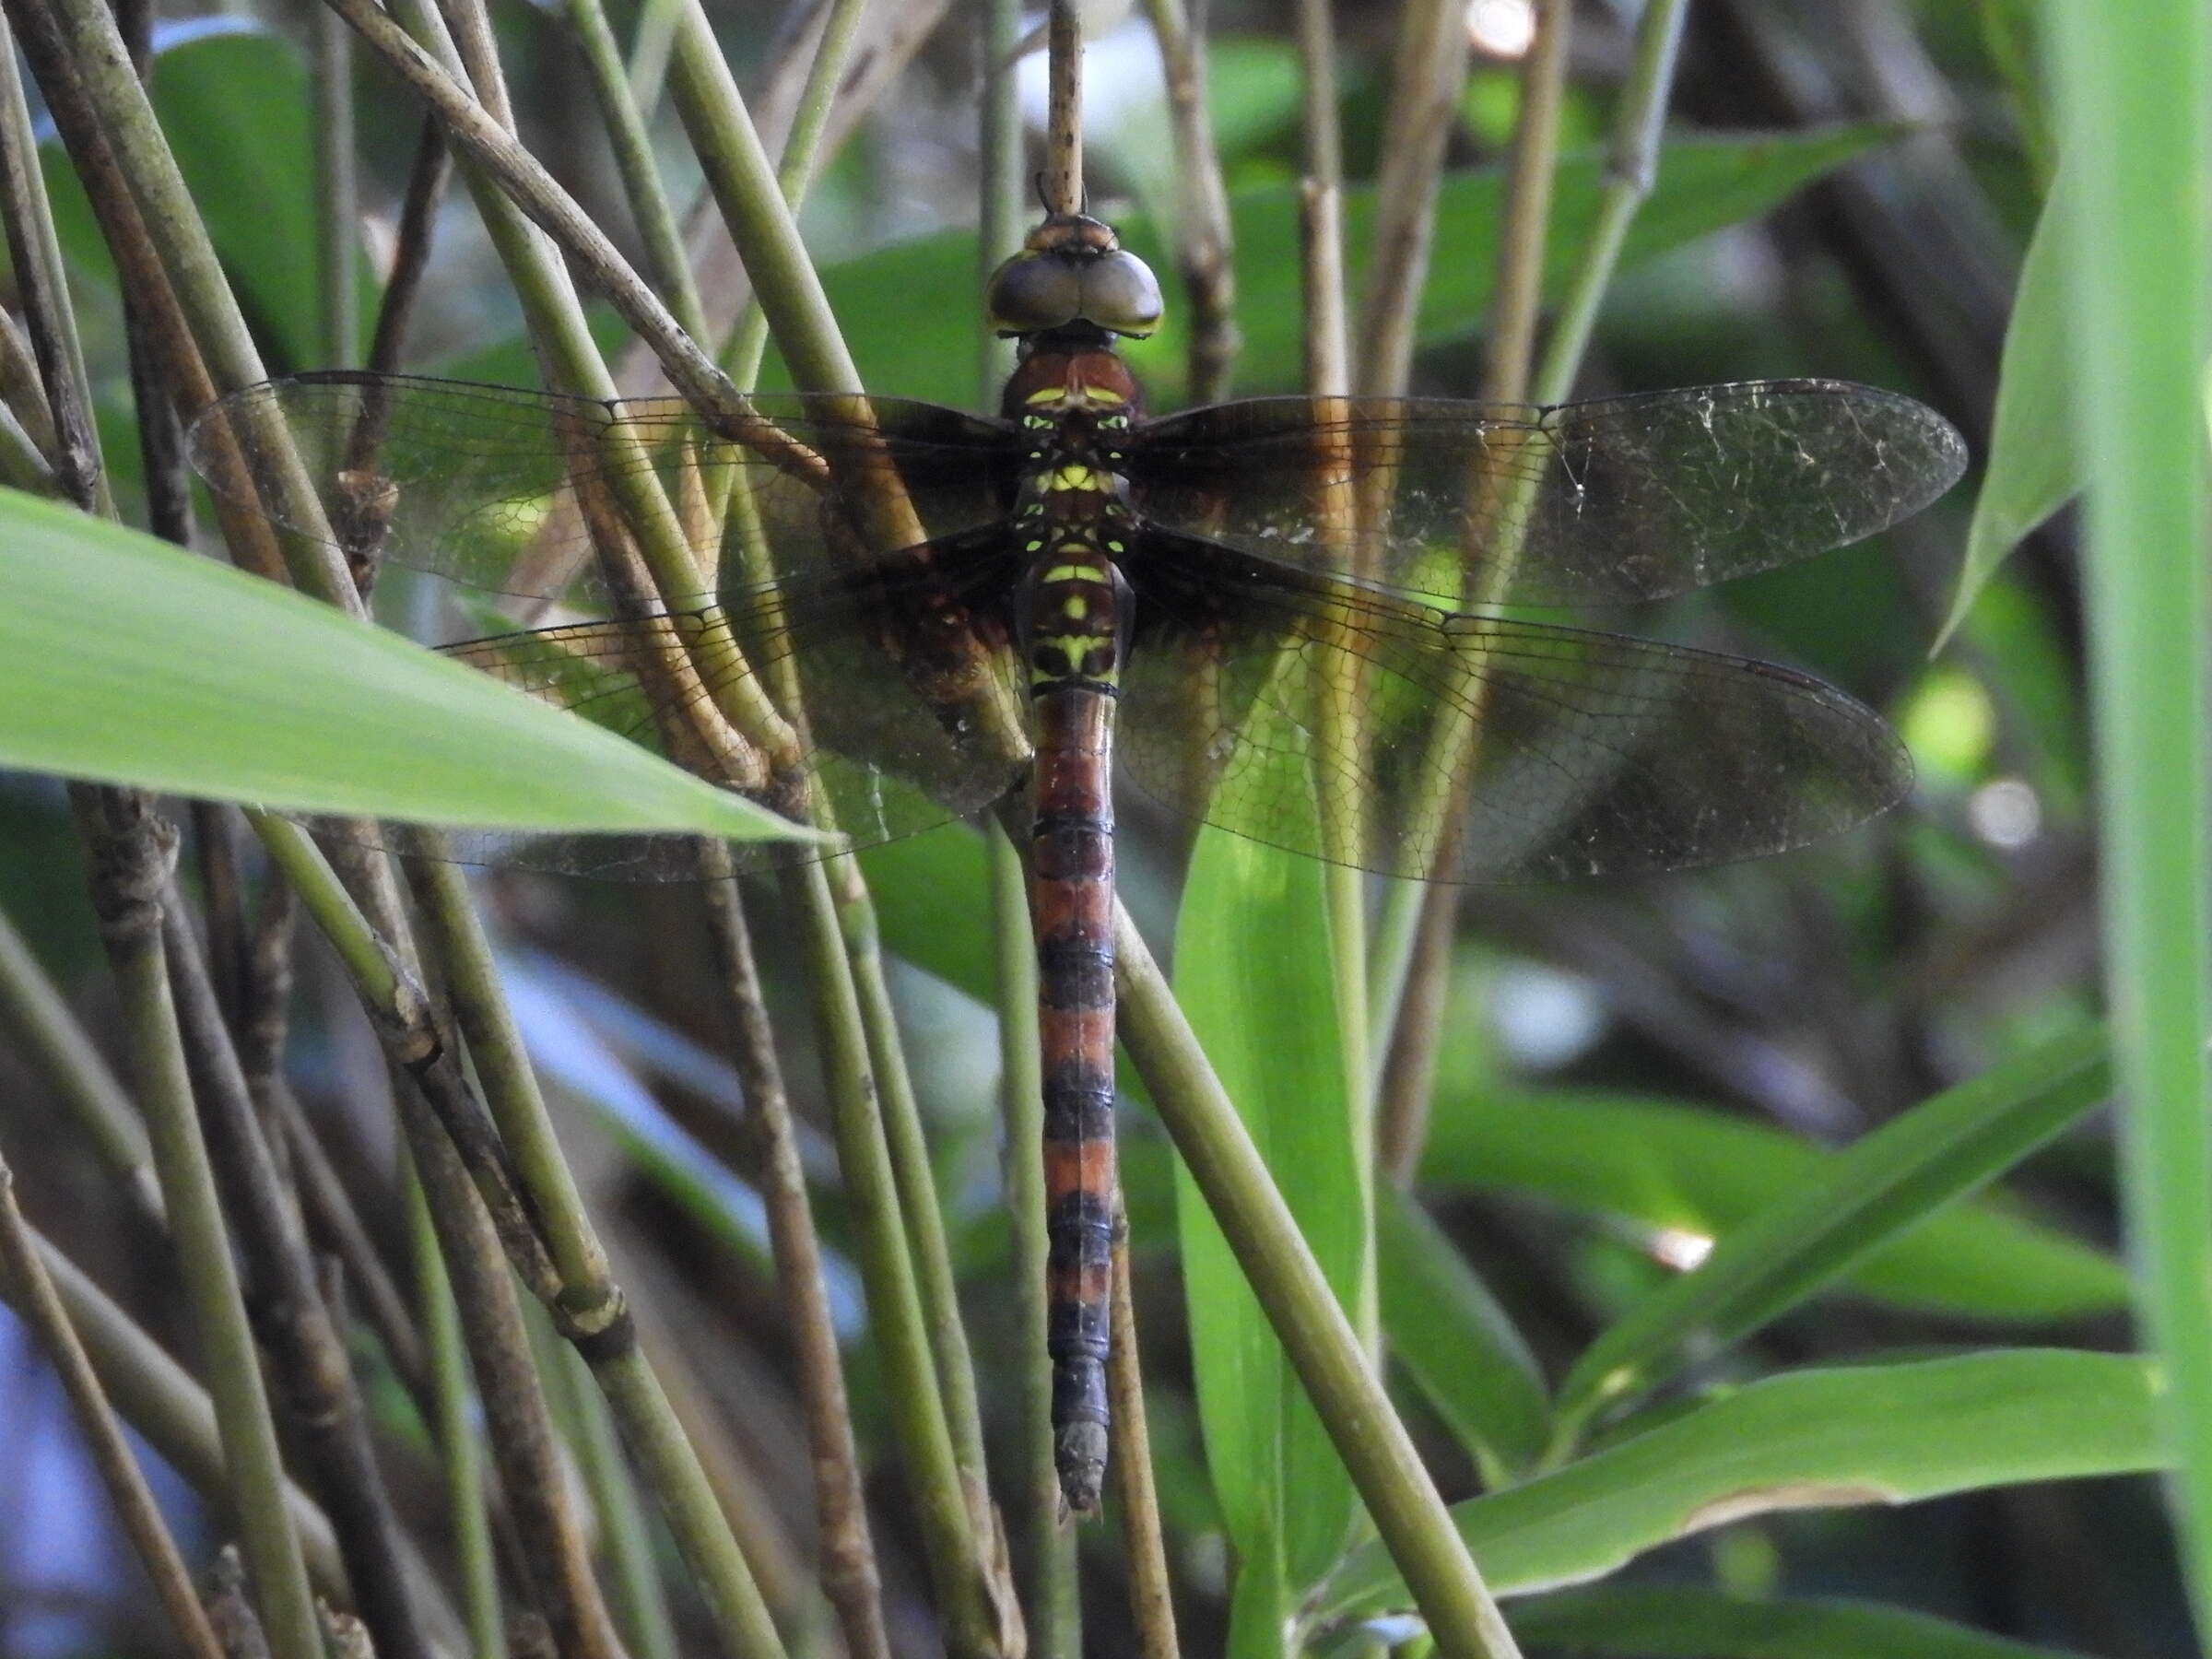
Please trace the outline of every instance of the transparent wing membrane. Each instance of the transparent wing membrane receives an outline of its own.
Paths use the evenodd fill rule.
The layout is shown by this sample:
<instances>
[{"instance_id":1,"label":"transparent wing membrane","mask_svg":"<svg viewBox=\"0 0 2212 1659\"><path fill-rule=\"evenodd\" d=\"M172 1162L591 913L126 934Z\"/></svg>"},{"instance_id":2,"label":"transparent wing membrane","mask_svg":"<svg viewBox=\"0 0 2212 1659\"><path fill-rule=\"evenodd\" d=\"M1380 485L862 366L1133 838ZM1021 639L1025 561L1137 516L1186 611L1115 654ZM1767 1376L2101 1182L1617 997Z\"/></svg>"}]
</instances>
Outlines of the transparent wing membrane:
<instances>
[{"instance_id":1,"label":"transparent wing membrane","mask_svg":"<svg viewBox=\"0 0 2212 1659\"><path fill-rule=\"evenodd\" d=\"M1512 883L1680 868L1774 853L1835 834L1893 805L1911 784L1910 762L1884 723L1858 702L1808 677L1752 660L1571 628L1444 613L1180 537L1152 537L1131 577L1147 601L1124 680L1119 745L1124 776L1168 809L1292 851L1405 878ZM1446 802L1464 801L1464 834L1445 858Z\"/></svg>"},{"instance_id":2,"label":"transparent wing membrane","mask_svg":"<svg viewBox=\"0 0 2212 1659\"><path fill-rule=\"evenodd\" d=\"M1805 380L1694 388L1542 408L1439 400L1270 398L1198 408L1142 428L1131 464L1137 509L1151 522L1313 571L1358 571L1365 580L1459 608L1471 602L1542 606L1653 601L1774 567L1861 539L1921 510L1958 480L1966 457L1955 429L1918 402L1865 386ZM1337 532L1324 529L1349 501L1354 521Z\"/></svg>"},{"instance_id":3,"label":"transparent wing membrane","mask_svg":"<svg viewBox=\"0 0 2212 1659\"><path fill-rule=\"evenodd\" d=\"M1124 778L1168 809L1275 845L1395 877L1505 883L1681 867L1776 853L1837 832L1890 806L1910 785L1910 766L1886 725L1853 700L1801 674L1727 655L1492 615L1488 607L1653 600L1793 560L1868 535L1923 507L1958 477L1964 457L1952 429L1910 399L1830 382L1711 387L1536 410L1432 400L1271 398L1199 409L1137 428L1127 451L1132 501L1147 526L1124 561L1137 604L1118 729ZM762 397L714 427L676 399L608 404L494 387L335 373L258 386L216 406L193 432L194 465L258 509L477 588L605 608L603 618L466 642L453 655L752 798L877 843L991 806L1029 773L1028 686L1013 622L1026 560L1007 524L1025 442L1009 425L894 398ZM637 879L691 877L695 855L684 838L455 836L454 857ZM327 515L285 514L281 453L261 447L280 420Z\"/></svg>"}]
</instances>

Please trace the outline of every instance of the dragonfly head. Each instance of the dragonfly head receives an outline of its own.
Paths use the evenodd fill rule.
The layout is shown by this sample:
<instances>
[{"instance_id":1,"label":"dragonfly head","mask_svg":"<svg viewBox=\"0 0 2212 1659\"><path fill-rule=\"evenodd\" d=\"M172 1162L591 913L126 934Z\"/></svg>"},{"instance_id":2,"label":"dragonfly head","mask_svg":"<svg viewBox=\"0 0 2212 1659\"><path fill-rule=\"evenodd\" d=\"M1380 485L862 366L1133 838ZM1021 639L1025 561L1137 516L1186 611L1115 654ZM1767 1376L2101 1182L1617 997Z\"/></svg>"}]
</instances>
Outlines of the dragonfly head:
<instances>
[{"instance_id":1,"label":"dragonfly head","mask_svg":"<svg viewBox=\"0 0 2212 1659\"><path fill-rule=\"evenodd\" d=\"M1106 335L1145 338L1158 326L1163 308L1158 281L1143 261L1121 248L1113 229L1102 222L1081 215L1054 215L1028 236L1023 250L1005 262L992 276L985 299L990 327L1000 335L1029 338L1060 330L1087 327Z\"/></svg>"}]
</instances>

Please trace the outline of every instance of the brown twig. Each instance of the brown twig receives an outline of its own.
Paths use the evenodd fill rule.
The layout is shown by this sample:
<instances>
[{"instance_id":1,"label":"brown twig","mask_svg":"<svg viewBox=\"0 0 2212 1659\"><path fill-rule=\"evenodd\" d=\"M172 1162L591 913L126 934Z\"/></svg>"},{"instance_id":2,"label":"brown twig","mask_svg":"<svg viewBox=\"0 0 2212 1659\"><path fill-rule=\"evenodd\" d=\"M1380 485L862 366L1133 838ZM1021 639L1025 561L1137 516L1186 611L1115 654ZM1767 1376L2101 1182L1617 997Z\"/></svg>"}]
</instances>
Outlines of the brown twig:
<instances>
[{"instance_id":1,"label":"brown twig","mask_svg":"<svg viewBox=\"0 0 2212 1659\"><path fill-rule=\"evenodd\" d=\"M867 1521L860 1463L800 1152L726 842L701 843L704 907L728 1024L732 1060L744 1089L754 1179L767 1209L774 1260L806 1411L818 1527L822 1587L837 1614L852 1659L887 1659L889 1649L881 1606L881 1583Z\"/></svg>"},{"instance_id":2,"label":"brown twig","mask_svg":"<svg viewBox=\"0 0 2212 1659\"><path fill-rule=\"evenodd\" d=\"M1086 205L1083 166L1081 77L1083 50L1080 16L1074 0L1052 0L1048 20L1049 86L1045 162L1041 186L1047 212L1057 217L1080 213Z\"/></svg>"},{"instance_id":3,"label":"brown twig","mask_svg":"<svg viewBox=\"0 0 2212 1659\"><path fill-rule=\"evenodd\" d=\"M1129 1572L1132 1619L1137 1633L1136 1650L1141 1659L1178 1659L1180 1650L1172 1607L1172 1582L1168 1564L1144 1404L1124 1207L1118 1191L1114 1202L1113 1257L1111 1297L1111 1345L1107 1376L1116 1441L1112 1465Z\"/></svg>"},{"instance_id":4,"label":"brown twig","mask_svg":"<svg viewBox=\"0 0 2212 1659\"><path fill-rule=\"evenodd\" d=\"M1419 297L1427 271L1434 226L1436 182L1457 113L1469 51L1460 0L1412 0L1405 11L1392 73L1389 129L1383 146L1383 168L1378 183L1373 256L1359 330L1358 390L1368 395L1403 395L1409 380Z\"/></svg>"},{"instance_id":5,"label":"brown twig","mask_svg":"<svg viewBox=\"0 0 2212 1659\"><path fill-rule=\"evenodd\" d=\"M224 1659L192 1584L190 1571L111 1409L106 1394L44 1267L16 1200L12 1171L0 1160L0 1269L8 1286L8 1299L38 1338L71 1401L79 1428L121 1523L150 1576L173 1634L195 1659Z\"/></svg>"},{"instance_id":6,"label":"brown twig","mask_svg":"<svg viewBox=\"0 0 2212 1659\"><path fill-rule=\"evenodd\" d=\"M1189 399L1197 405L1218 401L1228 394L1233 362L1242 342L1236 324L1232 231L1228 198L1206 103L1206 53L1204 31L1193 28L1182 0L1146 0L1165 67L1170 118L1182 191L1176 218L1177 259L1191 312L1188 355Z\"/></svg>"}]
</instances>

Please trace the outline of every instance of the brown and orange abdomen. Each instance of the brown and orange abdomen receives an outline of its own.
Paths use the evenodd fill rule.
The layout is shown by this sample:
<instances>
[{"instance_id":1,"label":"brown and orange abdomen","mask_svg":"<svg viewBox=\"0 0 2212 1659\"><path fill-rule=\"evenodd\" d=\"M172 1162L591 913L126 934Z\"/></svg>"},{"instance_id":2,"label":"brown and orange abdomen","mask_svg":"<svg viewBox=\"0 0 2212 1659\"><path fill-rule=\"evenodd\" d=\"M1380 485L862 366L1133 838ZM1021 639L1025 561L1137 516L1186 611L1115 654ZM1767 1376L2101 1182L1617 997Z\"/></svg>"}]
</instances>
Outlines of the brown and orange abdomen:
<instances>
[{"instance_id":1,"label":"brown and orange abdomen","mask_svg":"<svg viewBox=\"0 0 2212 1659\"><path fill-rule=\"evenodd\" d=\"M1103 1368L1109 1347L1112 1228L1116 1181L1113 1124L1114 970L1112 934L1114 835L1109 790L1113 704L1112 693L1077 685L1043 690L1036 698L1038 753L1030 894L1040 968L1039 1014L1043 1061L1043 1171L1050 1246L1048 1350L1053 1364L1055 1459L1068 1508L1078 1514L1097 1507L1106 1462L1110 1423Z\"/></svg>"}]
</instances>

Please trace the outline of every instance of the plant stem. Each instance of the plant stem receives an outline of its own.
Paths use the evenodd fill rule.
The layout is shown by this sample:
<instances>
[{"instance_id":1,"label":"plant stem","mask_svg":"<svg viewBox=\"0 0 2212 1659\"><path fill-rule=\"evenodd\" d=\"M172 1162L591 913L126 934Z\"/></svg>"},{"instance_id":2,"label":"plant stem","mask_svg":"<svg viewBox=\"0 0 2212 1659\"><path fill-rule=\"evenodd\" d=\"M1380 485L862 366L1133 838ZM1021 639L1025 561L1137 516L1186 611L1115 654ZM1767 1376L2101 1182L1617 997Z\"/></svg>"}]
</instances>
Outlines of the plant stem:
<instances>
[{"instance_id":1,"label":"plant stem","mask_svg":"<svg viewBox=\"0 0 2212 1659\"><path fill-rule=\"evenodd\" d=\"M0 1277L7 1284L9 1299L37 1338L70 1398L78 1427L124 1529L147 1568L172 1634L194 1659L226 1659L202 1608L190 1570L119 1427L92 1365L71 1324L16 1201L13 1172L0 1160Z\"/></svg>"},{"instance_id":2,"label":"plant stem","mask_svg":"<svg viewBox=\"0 0 2212 1659\"><path fill-rule=\"evenodd\" d=\"M1228 395L1231 371L1241 342L1235 322L1232 236L1227 194L1206 103L1206 53L1204 34L1192 29L1182 0L1145 0L1165 67L1170 117L1182 189L1175 222L1178 259L1192 315L1189 349L1189 399L1197 405L1217 402Z\"/></svg>"},{"instance_id":3,"label":"plant stem","mask_svg":"<svg viewBox=\"0 0 2212 1659\"><path fill-rule=\"evenodd\" d=\"M1024 862L1004 828L994 820L984 830L990 849L996 999L1002 1071L1000 1088L1005 1126L1004 1186L1011 1232L1022 1446L1020 1521L1027 1546L1029 1578L1024 1599L1039 1659L1078 1659L1082 1622L1075 1531L1061 1523L1062 1492L1055 1463L1049 1335L1049 1246L1044 1181L1041 1054L1037 1013L1037 966ZM1124 1440L1115 1462L1130 1455Z\"/></svg>"},{"instance_id":4,"label":"plant stem","mask_svg":"<svg viewBox=\"0 0 2212 1659\"><path fill-rule=\"evenodd\" d=\"M421 1183L410 1167L403 1171L409 1239L416 1265L417 1291L433 1387L429 1424L446 1495L446 1512L453 1532L472 1659L505 1659L507 1645L487 1496L484 1463L474 1425L466 1352L458 1314Z\"/></svg>"},{"instance_id":5,"label":"plant stem","mask_svg":"<svg viewBox=\"0 0 2212 1659\"><path fill-rule=\"evenodd\" d=\"M317 169L316 204L324 356L326 367L352 368L360 347L359 290L356 276L359 206L355 156L355 125L350 38L338 19L324 8L312 13L313 48L312 72Z\"/></svg>"},{"instance_id":6,"label":"plant stem","mask_svg":"<svg viewBox=\"0 0 2212 1659\"><path fill-rule=\"evenodd\" d=\"M1154 1103L1265 1312L1439 1645L1448 1659L1518 1659L1518 1652L1431 1480L1391 1406L1357 1333L1347 1319L1134 924L1117 909L1115 935L1123 1041L1147 1084Z\"/></svg>"},{"instance_id":7,"label":"plant stem","mask_svg":"<svg viewBox=\"0 0 2212 1659\"><path fill-rule=\"evenodd\" d=\"M124 1011L133 1065L176 1246L175 1260L193 1308L218 1418L233 1503L265 1630L278 1659L318 1659L320 1638L299 1540L285 1509L282 1459L206 1146L202 1137L161 940L162 900L175 838L141 794L78 786L73 794L94 866L93 901Z\"/></svg>"}]
</instances>

